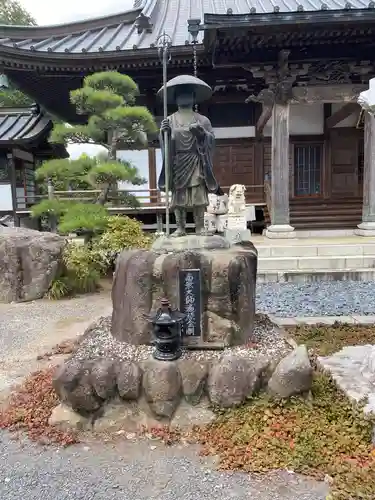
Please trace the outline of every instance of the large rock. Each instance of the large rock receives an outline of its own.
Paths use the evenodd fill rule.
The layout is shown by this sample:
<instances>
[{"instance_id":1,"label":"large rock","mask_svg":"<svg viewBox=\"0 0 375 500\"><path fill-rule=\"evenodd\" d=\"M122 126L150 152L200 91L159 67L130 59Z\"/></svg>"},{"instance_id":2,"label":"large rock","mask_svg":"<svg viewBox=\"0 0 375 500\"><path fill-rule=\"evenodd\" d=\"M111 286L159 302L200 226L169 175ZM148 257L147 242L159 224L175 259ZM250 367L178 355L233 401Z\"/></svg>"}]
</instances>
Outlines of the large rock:
<instances>
[{"instance_id":1,"label":"large rock","mask_svg":"<svg viewBox=\"0 0 375 500\"><path fill-rule=\"evenodd\" d=\"M147 317L152 305L153 265L157 255L143 250L129 250L121 253L118 258L115 271L112 292L113 313L112 316L112 334L119 340L136 345L148 343L151 337L151 329Z\"/></svg>"},{"instance_id":2,"label":"large rock","mask_svg":"<svg viewBox=\"0 0 375 500\"><path fill-rule=\"evenodd\" d=\"M257 264L257 252L252 244L246 248L238 246L228 247L228 241L219 236L199 237L193 235L180 238L162 238L155 243L152 251L139 250L125 251L118 257L112 292L113 309L112 326L112 334L118 340L137 345L151 342L152 333L148 315L160 307L160 299L167 296L173 308L179 308L178 298L179 294L179 269L200 269L202 293L201 302L201 328L204 342L219 342L225 345L247 344L251 338L255 314L255 295Z\"/></svg>"},{"instance_id":3,"label":"large rock","mask_svg":"<svg viewBox=\"0 0 375 500\"><path fill-rule=\"evenodd\" d=\"M0 302L9 303L15 301L28 301L42 298L48 290L59 269L62 251L65 243L65 239L55 234L36 231L24 228L12 228L0 226Z\"/></svg>"},{"instance_id":4,"label":"large rock","mask_svg":"<svg viewBox=\"0 0 375 500\"><path fill-rule=\"evenodd\" d=\"M208 365L205 363L193 360L181 360L178 364L179 370L181 374L183 391L186 401L190 404L194 406L200 402L205 386L208 373Z\"/></svg>"},{"instance_id":5,"label":"large rock","mask_svg":"<svg viewBox=\"0 0 375 500\"><path fill-rule=\"evenodd\" d=\"M116 370L114 362L106 359L102 359L93 365L90 375L90 382L98 397L104 400L108 399L114 396L116 389Z\"/></svg>"},{"instance_id":6,"label":"large rock","mask_svg":"<svg viewBox=\"0 0 375 500\"><path fill-rule=\"evenodd\" d=\"M302 345L295 349L288 355L279 362L268 383L268 388L270 393L281 398L285 398L305 392L309 391L311 389L313 374L313 369L310 362L306 346Z\"/></svg>"},{"instance_id":7,"label":"large rock","mask_svg":"<svg viewBox=\"0 0 375 500\"><path fill-rule=\"evenodd\" d=\"M319 367L329 374L333 379L339 388L353 401L357 403L363 401L367 401L363 409L365 413L371 413L375 415L375 346L371 345L362 345L360 346L346 346L338 352L326 357L318 357L318 363Z\"/></svg>"},{"instance_id":8,"label":"large rock","mask_svg":"<svg viewBox=\"0 0 375 500\"><path fill-rule=\"evenodd\" d=\"M213 366L210 371L208 382L208 391L210 400L214 405L225 408L238 405L242 403L253 394L257 387L261 368L256 362L245 357L240 357L233 354L224 355L223 359Z\"/></svg>"},{"instance_id":9,"label":"large rock","mask_svg":"<svg viewBox=\"0 0 375 500\"><path fill-rule=\"evenodd\" d=\"M146 364L143 379L143 387L146 398L152 411L159 417L171 418L180 401L182 384L181 375L175 363L156 361L151 361Z\"/></svg>"},{"instance_id":10,"label":"large rock","mask_svg":"<svg viewBox=\"0 0 375 500\"><path fill-rule=\"evenodd\" d=\"M62 402L80 414L85 416L97 410L102 406L103 399L99 397L94 388L92 382L97 379L93 372L96 364L92 361L79 362L78 360L69 360L59 367L58 367L53 378L53 387Z\"/></svg>"},{"instance_id":11,"label":"large rock","mask_svg":"<svg viewBox=\"0 0 375 500\"><path fill-rule=\"evenodd\" d=\"M117 386L120 397L126 400L137 400L140 393L142 373L138 365L133 362L123 362L118 365L116 369L117 375Z\"/></svg>"}]
</instances>

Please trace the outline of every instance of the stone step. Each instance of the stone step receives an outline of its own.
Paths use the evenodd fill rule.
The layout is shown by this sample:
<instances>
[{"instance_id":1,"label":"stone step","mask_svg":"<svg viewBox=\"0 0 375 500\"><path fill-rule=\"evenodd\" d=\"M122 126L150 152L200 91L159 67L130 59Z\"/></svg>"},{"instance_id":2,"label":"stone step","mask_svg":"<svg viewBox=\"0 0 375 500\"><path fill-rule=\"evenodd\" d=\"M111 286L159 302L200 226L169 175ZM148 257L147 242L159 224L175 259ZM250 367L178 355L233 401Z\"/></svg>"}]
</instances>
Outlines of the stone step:
<instances>
[{"instance_id":1,"label":"stone step","mask_svg":"<svg viewBox=\"0 0 375 500\"><path fill-rule=\"evenodd\" d=\"M274 257L274 258L293 257L323 257L360 256L366 256L375 255L375 242L368 243L364 242L360 244L347 244L343 243L331 244L321 244L289 245L256 245L259 259Z\"/></svg>"},{"instance_id":2,"label":"stone step","mask_svg":"<svg viewBox=\"0 0 375 500\"><path fill-rule=\"evenodd\" d=\"M354 270L352 269L318 270L296 270L270 271L258 270L257 277L257 283L283 283L287 282L292 283L305 283L325 281L375 281L375 269L359 269Z\"/></svg>"},{"instance_id":3,"label":"stone step","mask_svg":"<svg viewBox=\"0 0 375 500\"><path fill-rule=\"evenodd\" d=\"M358 253L357 255L323 256L293 257L258 257L258 272L265 271L302 270L308 270L312 271L321 270L334 270L345 269L352 270L374 268L375 266L375 251L373 255L362 255Z\"/></svg>"}]
</instances>

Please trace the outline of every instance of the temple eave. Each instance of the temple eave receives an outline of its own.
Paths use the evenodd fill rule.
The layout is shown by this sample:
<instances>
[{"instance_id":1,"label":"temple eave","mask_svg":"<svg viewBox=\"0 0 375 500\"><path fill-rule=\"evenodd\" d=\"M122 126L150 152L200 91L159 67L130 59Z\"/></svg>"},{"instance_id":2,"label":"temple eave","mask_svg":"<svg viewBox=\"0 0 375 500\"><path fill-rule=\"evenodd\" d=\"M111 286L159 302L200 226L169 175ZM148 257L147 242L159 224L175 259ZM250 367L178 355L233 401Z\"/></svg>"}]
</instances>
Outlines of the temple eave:
<instances>
[{"instance_id":1,"label":"temple eave","mask_svg":"<svg viewBox=\"0 0 375 500\"><path fill-rule=\"evenodd\" d=\"M161 66L156 47L120 51L107 51L72 53L54 53L19 49L0 46L0 63L7 67L18 67L31 68L39 67L52 68L50 67L77 69L85 68L90 69L97 69L110 63L117 67ZM182 59L187 60L193 60L192 45L184 45L186 46L174 47L172 50L173 60L171 64L178 64ZM204 46L200 44L197 48L198 53L203 52Z\"/></svg>"}]
</instances>

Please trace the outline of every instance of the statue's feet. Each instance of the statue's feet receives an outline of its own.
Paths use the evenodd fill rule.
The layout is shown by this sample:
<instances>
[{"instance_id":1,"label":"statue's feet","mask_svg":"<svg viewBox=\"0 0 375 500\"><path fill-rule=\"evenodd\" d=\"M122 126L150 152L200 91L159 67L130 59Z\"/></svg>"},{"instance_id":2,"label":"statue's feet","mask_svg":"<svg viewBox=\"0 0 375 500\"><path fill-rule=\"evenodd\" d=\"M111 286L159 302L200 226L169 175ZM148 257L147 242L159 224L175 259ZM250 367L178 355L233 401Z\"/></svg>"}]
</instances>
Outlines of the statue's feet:
<instances>
[{"instance_id":1,"label":"statue's feet","mask_svg":"<svg viewBox=\"0 0 375 500\"><path fill-rule=\"evenodd\" d=\"M197 229L195 232L196 235L199 236L207 236L209 234L207 230L203 228L204 229Z\"/></svg>"},{"instance_id":2,"label":"statue's feet","mask_svg":"<svg viewBox=\"0 0 375 500\"><path fill-rule=\"evenodd\" d=\"M171 234L171 237L175 238L177 237L181 237L186 235L186 231L183 229L179 228Z\"/></svg>"}]
</instances>

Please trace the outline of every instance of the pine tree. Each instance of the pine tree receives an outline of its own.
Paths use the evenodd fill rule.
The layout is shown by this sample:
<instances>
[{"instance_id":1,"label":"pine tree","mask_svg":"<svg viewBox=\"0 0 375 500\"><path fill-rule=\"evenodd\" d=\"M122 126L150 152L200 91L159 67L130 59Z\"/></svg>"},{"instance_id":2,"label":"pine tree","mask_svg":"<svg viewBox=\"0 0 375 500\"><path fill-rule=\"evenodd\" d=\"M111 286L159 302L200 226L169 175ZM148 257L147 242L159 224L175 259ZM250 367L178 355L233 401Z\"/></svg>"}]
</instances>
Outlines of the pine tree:
<instances>
[{"instance_id":1,"label":"pine tree","mask_svg":"<svg viewBox=\"0 0 375 500\"><path fill-rule=\"evenodd\" d=\"M107 153L91 159L85 155L76 160L63 159L46 161L36 172L37 181L50 181L56 190L96 188L100 191L99 195L89 203L71 201L45 200L33 208L33 216L53 215L60 220L59 229L62 233L83 231L90 235L105 228L108 220L106 206L112 193L116 193L118 181L124 181L131 185L141 185L146 181L140 178L136 167L125 161L117 160L118 149L138 149L146 145L148 134L156 132L157 128L153 117L146 107L136 105L136 98L139 94L138 86L130 77L116 72L100 72L86 77L82 88L70 92L70 98L78 113L87 117L87 124L72 126L65 124L55 124L50 137L50 142L66 144L70 143L81 144L89 143L103 146ZM131 194L125 193L120 202L134 205L137 201Z\"/></svg>"}]
</instances>

